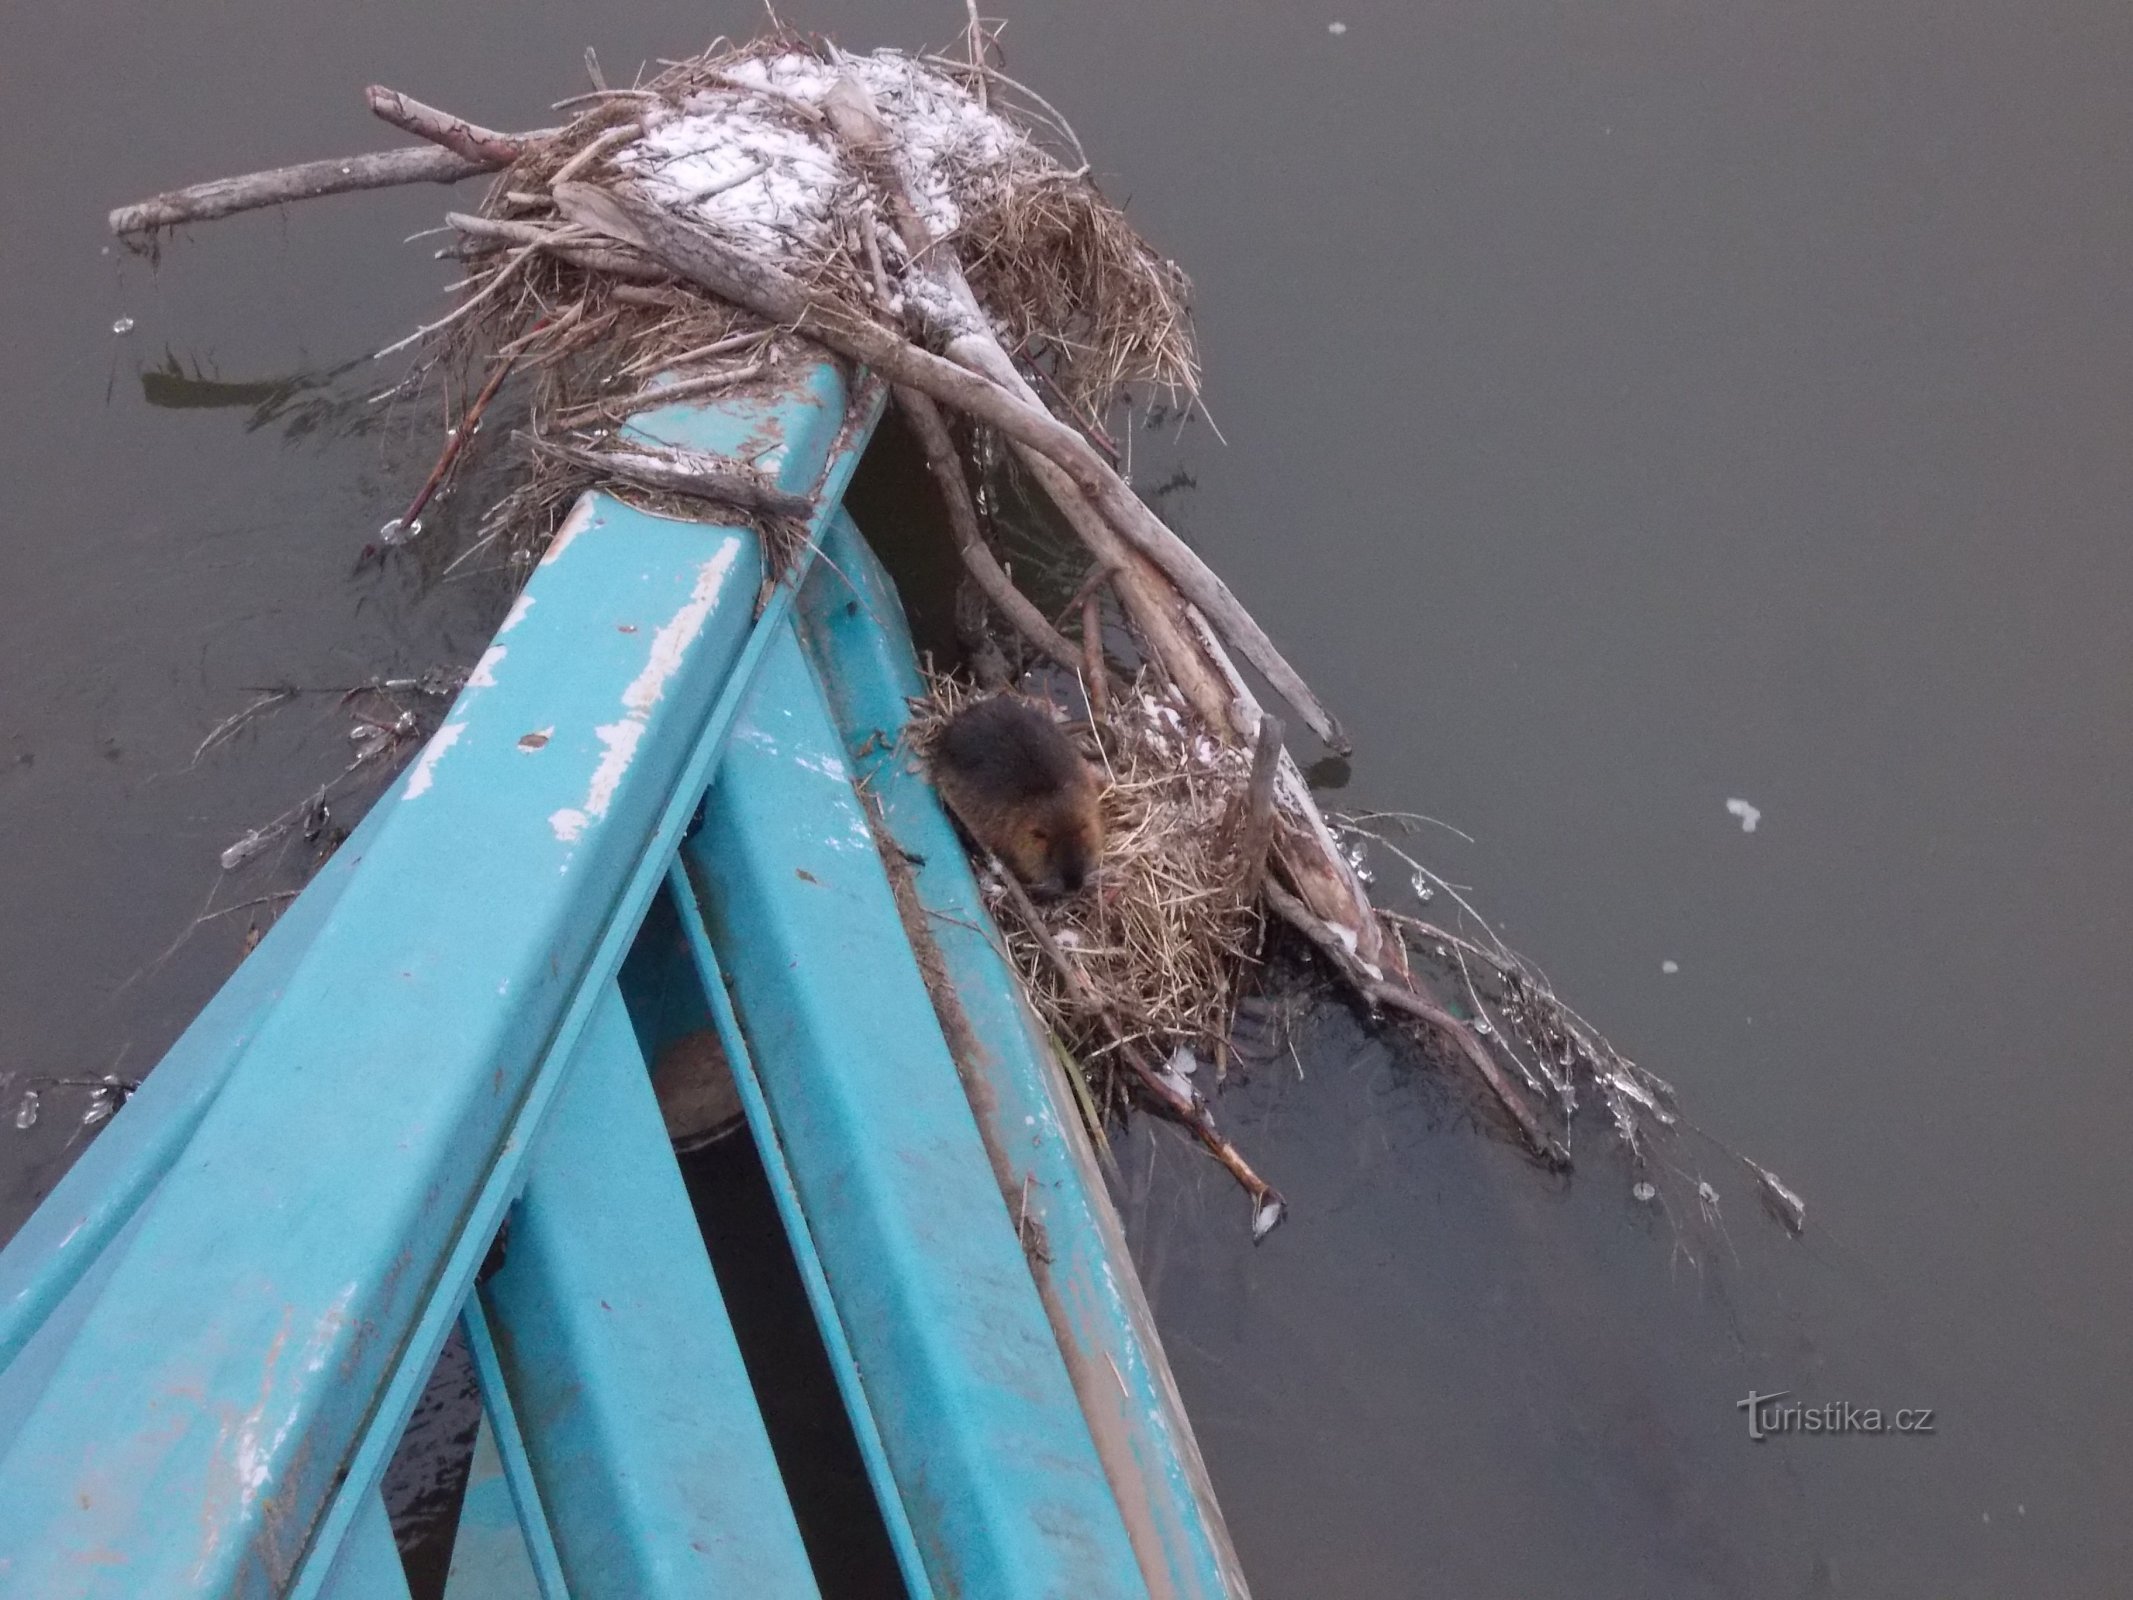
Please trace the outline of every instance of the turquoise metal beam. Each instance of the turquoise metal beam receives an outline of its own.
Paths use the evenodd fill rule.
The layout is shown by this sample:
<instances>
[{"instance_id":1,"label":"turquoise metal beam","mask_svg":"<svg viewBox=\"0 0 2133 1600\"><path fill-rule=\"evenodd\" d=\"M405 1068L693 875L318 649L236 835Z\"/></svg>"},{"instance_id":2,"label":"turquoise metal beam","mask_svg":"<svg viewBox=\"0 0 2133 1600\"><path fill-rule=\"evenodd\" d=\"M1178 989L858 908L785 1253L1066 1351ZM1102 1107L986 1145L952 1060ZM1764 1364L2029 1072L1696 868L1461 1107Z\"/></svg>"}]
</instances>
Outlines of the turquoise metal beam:
<instances>
[{"instance_id":1,"label":"turquoise metal beam","mask_svg":"<svg viewBox=\"0 0 2133 1600\"><path fill-rule=\"evenodd\" d=\"M484 1415L480 1423L456 1526L443 1600L541 1600L540 1590L519 1524L518 1514L497 1448L494 1427Z\"/></svg>"},{"instance_id":2,"label":"turquoise metal beam","mask_svg":"<svg viewBox=\"0 0 2133 1600\"><path fill-rule=\"evenodd\" d=\"M374 808L168 1051L156 1069L82 1154L0 1254L0 1367L8 1367L153 1191L219 1091L237 1054L284 985L313 935L336 904L354 866L376 835L385 807ZM20 1411L0 1404L0 1419L18 1421Z\"/></svg>"},{"instance_id":3,"label":"turquoise metal beam","mask_svg":"<svg viewBox=\"0 0 2133 1600\"><path fill-rule=\"evenodd\" d=\"M324 1600L411 1600L406 1573L382 1499L372 1491L337 1555Z\"/></svg>"},{"instance_id":4,"label":"turquoise metal beam","mask_svg":"<svg viewBox=\"0 0 2133 1600\"><path fill-rule=\"evenodd\" d=\"M497 1456L525 1559L541 1600L572 1600L545 1506L485 1309L478 1298L470 1299L461 1316L461 1326L483 1404L483 1427Z\"/></svg>"},{"instance_id":5,"label":"turquoise metal beam","mask_svg":"<svg viewBox=\"0 0 2133 1600\"><path fill-rule=\"evenodd\" d=\"M314 935L156 1193L80 1329L0 1463L0 1576L34 1595L280 1595L314 1547L322 1554L294 1588L315 1594L456 1301L505 1198L541 1105L652 891L717 751L700 749L703 713L737 662L756 596L752 538L640 515L597 497L573 517L444 726L412 767L330 921ZM864 430L847 430L842 386L824 367L806 393L672 417L664 436L769 461L784 488L836 498ZM319 1521L342 1478L337 1523Z\"/></svg>"},{"instance_id":6,"label":"turquoise metal beam","mask_svg":"<svg viewBox=\"0 0 2133 1600\"><path fill-rule=\"evenodd\" d=\"M774 641L705 805L705 824L684 849L783 1146L936 1593L1000 1600L1104 1599L1145 1594L1131 1546L923 985L837 735L797 641L787 632Z\"/></svg>"},{"instance_id":7,"label":"turquoise metal beam","mask_svg":"<svg viewBox=\"0 0 2133 1600\"><path fill-rule=\"evenodd\" d=\"M572 1600L695 1600L722 1595L764 1600L812 1600L818 1591L623 1001L610 984L534 1153L525 1194L512 1213L503 1265L480 1289L502 1372Z\"/></svg>"},{"instance_id":8,"label":"turquoise metal beam","mask_svg":"<svg viewBox=\"0 0 2133 1600\"><path fill-rule=\"evenodd\" d=\"M615 976L724 749L727 736L770 642L780 636L795 595L817 552L820 532L837 506L882 408L886 390L868 377L848 396L837 367L826 364L812 369L798 389L775 396L750 394L704 410L687 405L650 413L633 427L652 440L715 450L748 460L796 490L819 467L811 486L818 507L791 573L768 590L758 589L758 616L640 855L590 969ZM515 1197L518 1168L560 1079L558 1071L588 1019L599 985L581 986L550 1051L440 1277L440 1287L423 1312L350 1463L342 1490L328 1509L289 1600L316 1600L324 1561L343 1536L356 1504L349 1487L375 1482L414 1405L507 1204Z\"/></svg>"},{"instance_id":9,"label":"turquoise metal beam","mask_svg":"<svg viewBox=\"0 0 2133 1600\"><path fill-rule=\"evenodd\" d=\"M1136 1548L1151 1596L1241 1600L1249 1593L1137 1277L1121 1267L1131 1259L1070 1088L1044 1031L1029 1012L952 824L900 738L909 719L908 701L924 694L901 603L891 580L848 516L839 513L824 541L823 559L803 589L795 617L852 760L893 845L914 863L914 883L967 1025L969 1100L1007 1192L1042 1225L1046 1248L1029 1262Z\"/></svg>"},{"instance_id":10,"label":"turquoise metal beam","mask_svg":"<svg viewBox=\"0 0 2133 1600\"><path fill-rule=\"evenodd\" d=\"M899 1567L908 1600L933 1600L932 1582L903 1501L878 1424L868 1404L858 1362L800 1200L797 1184L768 1106L747 1040L738 1021L724 975L707 933L694 887L684 864L678 859L670 869L669 888L688 948L731 1070L760 1160L854 1436L854 1440Z\"/></svg>"}]
</instances>

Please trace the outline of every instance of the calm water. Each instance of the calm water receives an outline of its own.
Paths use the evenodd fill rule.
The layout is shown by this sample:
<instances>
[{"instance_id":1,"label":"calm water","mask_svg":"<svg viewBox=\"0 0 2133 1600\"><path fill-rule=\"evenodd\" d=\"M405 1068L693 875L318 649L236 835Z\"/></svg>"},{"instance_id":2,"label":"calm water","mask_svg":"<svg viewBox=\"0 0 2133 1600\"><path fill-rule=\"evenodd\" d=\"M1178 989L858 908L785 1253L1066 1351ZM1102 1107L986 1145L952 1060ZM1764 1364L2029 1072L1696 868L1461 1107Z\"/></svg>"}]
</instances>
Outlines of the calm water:
<instances>
[{"instance_id":1,"label":"calm water","mask_svg":"<svg viewBox=\"0 0 2133 1600\"><path fill-rule=\"evenodd\" d=\"M1457 1101L1338 1012L1303 1018L1224 1109L1295 1210L1263 1249L1246 1247L1240 1202L1168 1136L1126 1142L1129 1210L1175 1363L1260 1596L2013 1596L2124 1592L2133 1555L2133 1391L2123 1139L2133 1111L2124 1007L2133 934L2131 550L2133 13L2115 5L1944 3L1127 5L1030 6L1008 31L1009 65L1063 106L1147 233L1195 272L1219 445L1196 434L1177 514L1357 734L1352 802L1426 809L1476 836L1425 843L1615 1041L1676 1082L1700 1123L1784 1173L1812 1205L1805 1239L1780 1236L1712 1146L1684 1141L1674 1158L1725 1190L1724 1234L1677 1241L1591 1134L1576 1178L1552 1184L1470 1125ZM202 737L271 682L319 690L471 655L496 617L493 577L441 579L435 555L352 576L354 554L418 483L435 436L360 403L382 375L325 377L428 315L445 274L403 236L436 222L443 190L362 196L196 230L155 269L104 250L103 209L176 182L383 143L358 94L377 79L505 127L538 123L591 42L613 72L755 24L744 8L89 3L11 16L0 61L6 536L0 540L0 1063L14 1083L144 1070L238 957L252 909L188 924L282 885L271 862L222 879L218 852L345 765L347 714L317 692L194 762ZM1750 1390L1937 1413L1932 1437L1750 1440L1736 1402ZM0 1220L12 1227L78 1146L85 1091L59 1086L6 1146ZM821 3L792 17L860 46L948 39L958 8ZM1762 808L1750 835L1724 809L1731 796Z\"/></svg>"}]
</instances>

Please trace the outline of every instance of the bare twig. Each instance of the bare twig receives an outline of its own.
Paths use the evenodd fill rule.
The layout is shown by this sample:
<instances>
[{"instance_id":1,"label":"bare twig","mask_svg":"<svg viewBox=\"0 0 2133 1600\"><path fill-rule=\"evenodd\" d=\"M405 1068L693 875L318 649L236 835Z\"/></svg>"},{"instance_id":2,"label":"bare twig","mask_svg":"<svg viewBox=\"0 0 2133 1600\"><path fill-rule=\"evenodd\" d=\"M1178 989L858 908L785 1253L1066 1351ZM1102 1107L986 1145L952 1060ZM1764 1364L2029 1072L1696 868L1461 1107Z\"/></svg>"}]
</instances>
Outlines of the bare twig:
<instances>
[{"instance_id":1,"label":"bare twig","mask_svg":"<svg viewBox=\"0 0 2133 1600\"><path fill-rule=\"evenodd\" d=\"M374 116L488 169L501 169L517 159L529 142L528 136L503 133L476 125L381 85L373 85L365 90L365 100Z\"/></svg>"},{"instance_id":2,"label":"bare twig","mask_svg":"<svg viewBox=\"0 0 2133 1600\"><path fill-rule=\"evenodd\" d=\"M1298 900L1270 880L1264 887L1270 908L1320 950L1355 991L1371 1005L1398 1010L1422 1022L1450 1041L1474 1068L1517 1125L1532 1151L1551 1166L1567 1168L1570 1158L1559 1142L1545 1132L1531 1107L1507 1079L1474 1032L1445 1009L1413 989L1386 981L1368 972L1322 922Z\"/></svg>"},{"instance_id":3,"label":"bare twig","mask_svg":"<svg viewBox=\"0 0 2133 1600\"><path fill-rule=\"evenodd\" d=\"M916 389L987 424L1059 467L1121 538L1157 565L1187 599L1198 605L1333 748L1349 748L1337 724L1220 578L1132 493L1082 435L1034 400L1003 385L1014 366L992 337L952 339L950 361L810 290L783 269L681 219L628 185L608 189L572 182L556 187L558 207L573 222L633 245L692 283L778 322L806 323L810 335L833 350L865 363L893 383Z\"/></svg>"},{"instance_id":4,"label":"bare twig","mask_svg":"<svg viewBox=\"0 0 2133 1600\"><path fill-rule=\"evenodd\" d=\"M1014 584L984 541L958 453L937 407L929 397L914 390L898 389L896 399L912 427L945 503L950 528L966 571L993 606L1039 651L1070 671L1082 666L1082 653L1049 622Z\"/></svg>"},{"instance_id":5,"label":"bare twig","mask_svg":"<svg viewBox=\"0 0 2133 1600\"><path fill-rule=\"evenodd\" d=\"M417 343L460 321L487 300L516 275L530 257L543 246L539 244L529 244L521 247L496 271L485 286L464 300L443 318L417 328L414 332L376 352L373 359L381 359Z\"/></svg>"},{"instance_id":6,"label":"bare twig","mask_svg":"<svg viewBox=\"0 0 2133 1600\"><path fill-rule=\"evenodd\" d=\"M1192 1091L1156 1069L1141 1049L1128 1038L1113 1011L1090 987L1055 939L1022 885L995 861L994 868L1025 923L1069 990L1093 1014L1103 1015L1119 1047L1117 1053L1153 1105L1185 1126L1246 1191L1255 1204L1254 1237L1259 1239L1282 1219L1286 1205L1278 1191L1261 1179L1230 1141L1217 1130L1204 1102Z\"/></svg>"},{"instance_id":7,"label":"bare twig","mask_svg":"<svg viewBox=\"0 0 2133 1600\"><path fill-rule=\"evenodd\" d=\"M591 451L545 439L536 441L538 449L573 464L650 488L732 506L765 515L804 518L813 512L813 500L779 490L758 473L698 452L678 450L662 453L620 450Z\"/></svg>"},{"instance_id":8,"label":"bare twig","mask_svg":"<svg viewBox=\"0 0 2133 1600\"><path fill-rule=\"evenodd\" d=\"M577 176L617 148L642 136L644 129L642 122L631 121L621 124L598 135L567 160L551 179L551 183L567 181Z\"/></svg>"},{"instance_id":9,"label":"bare twig","mask_svg":"<svg viewBox=\"0 0 2133 1600\"><path fill-rule=\"evenodd\" d=\"M440 487L456 461L475 432L484 413L515 364L515 357L507 357L501 360L461 419L457 428L452 430L430 474L399 521L402 530L411 529Z\"/></svg>"},{"instance_id":10,"label":"bare twig","mask_svg":"<svg viewBox=\"0 0 2133 1600\"><path fill-rule=\"evenodd\" d=\"M121 236L218 218L275 205L334 194L428 182L447 184L496 168L497 163L473 161L453 151L435 146L420 146L305 163L204 182L114 209L108 219L111 232Z\"/></svg>"},{"instance_id":11,"label":"bare twig","mask_svg":"<svg viewBox=\"0 0 2133 1600\"><path fill-rule=\"evenodd\" d=\"M1277 717L1263 712L1257 734L1243 822L1239 835L1238 856L1241 869L1238 892L1247 903L1257 898L1262 885L1273 840L1275 783L1283 750L1283 728Z\"/></svg>"},{"instance_id":12,"label":"bare twig","mask_svg":"<svg viewBox=\"0 0 2133 1600\"><path fill-rule=\"evenodd\" d=\"M1106 714L1108 708L1109 684L1103 645L1100 597L1093 589L1083 597L1081 613L1081 668L1084 692L1089 704L1092 724Z\"/></svg>"}]
</instances>

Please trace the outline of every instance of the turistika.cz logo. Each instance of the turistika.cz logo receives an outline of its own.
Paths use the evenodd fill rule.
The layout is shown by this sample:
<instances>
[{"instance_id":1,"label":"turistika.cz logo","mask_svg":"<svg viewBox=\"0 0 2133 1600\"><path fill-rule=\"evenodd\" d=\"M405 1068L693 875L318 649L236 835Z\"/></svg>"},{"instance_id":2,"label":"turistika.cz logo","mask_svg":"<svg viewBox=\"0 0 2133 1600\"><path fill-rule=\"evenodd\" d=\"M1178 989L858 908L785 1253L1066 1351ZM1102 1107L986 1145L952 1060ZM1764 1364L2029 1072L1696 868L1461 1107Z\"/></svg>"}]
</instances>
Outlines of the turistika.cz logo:
<instances>
[{"instance_id":1,"label":"turistika.cz logo","mask_svg":"<svg viewBox=\"0 0 2133 1600\"><path fill-rule=\"evenodd\" d=\"M1799 1403L1783 1404L1794 1392L1778 1391L1767 1394L1752 1391L1735 1405L1747 1414L1749 1437L1759 1443L1775 1436L1794 1434L1931 1434L1935 1432L1935 1408L1902 1408L1891 1411L1834 1401L1813 1405Z\"/></svg>"}]
</instances>

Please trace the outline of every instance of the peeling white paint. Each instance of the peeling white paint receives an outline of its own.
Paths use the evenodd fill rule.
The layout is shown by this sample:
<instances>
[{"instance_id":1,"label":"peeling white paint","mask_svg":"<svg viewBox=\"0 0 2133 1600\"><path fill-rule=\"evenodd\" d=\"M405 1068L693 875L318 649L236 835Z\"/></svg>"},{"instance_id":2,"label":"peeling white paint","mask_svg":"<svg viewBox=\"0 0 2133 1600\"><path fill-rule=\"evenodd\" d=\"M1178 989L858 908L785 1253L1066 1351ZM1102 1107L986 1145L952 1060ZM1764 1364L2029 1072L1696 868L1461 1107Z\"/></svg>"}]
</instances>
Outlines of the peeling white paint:
<instances>
[{"instance_id":1,"label":"peeling white paint","mask_svg":"<svg viewBox=\"0 0 2133 1600\"><path fill-rule=\"evenodd\" d=\"M641 717L632 716L594 729L604 748L603 756L592 777L583 809L589 816L597 818L605 815L619 784L633 760L647 725Z\"/></svg>"},{"instance_id":2,"label":"peeling white paint","mask_svg":"<svg viewBox=\"0 0 2133 1600\"><path fill-rule=\"evenodd\" d=\"M470 673L466 685L470 688L481 688L496 687L494 668L507 656L507 647L493 643L484 653Z\"/></svg>"},{"instance_id":3,"label":"peeling white paint","mask_svg":"<svg viewBox=\"0 0 2133 1600\"><path fill-rule=\"evenodd\" d=\"M411 768L404 794L405 799L411 800L424 794L432 787L438 762L466 731L467 723L446 723L433 735Z\"/></svg>"},{"instance_id":4,"label":"peeling white paint","mask_svg":"<svg viewBox=\"0 0 2133 1600\"><path fill-rule=\"evenodd\" d=\"M530 593L521 592L514 601L506 617L497 630L498 638L509 632L518 625L533 608L537 602L537 598Z\"/></svg>"},{"instance_id":5,"label":"peeling white paint","mask_svg":"<svg viewBox=\"0 0 2133 1600\"><path fill-rule=\"evenodd\" d=\"M688 601L654 633L645 667L621 693L622 719L593 729L604 748L581 805L559 810L548 819L559 842L574 843L591 822L604 816L639 747L651 713L704 627L742 547L738 539L727 539L711 559L701 564Z\"/></svg>"},{"instance_id":6,"label":"peeling white paint","mask_svg":"<svg viewBox=\"0 0 2133 1600\"><path fill-rule=\"evenodd\" d=\"M573 540L597 521L595 496L589 493L582 496L556 532L539 563L544 567L554 564Z\"/></svg>"}]
</instances>

